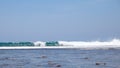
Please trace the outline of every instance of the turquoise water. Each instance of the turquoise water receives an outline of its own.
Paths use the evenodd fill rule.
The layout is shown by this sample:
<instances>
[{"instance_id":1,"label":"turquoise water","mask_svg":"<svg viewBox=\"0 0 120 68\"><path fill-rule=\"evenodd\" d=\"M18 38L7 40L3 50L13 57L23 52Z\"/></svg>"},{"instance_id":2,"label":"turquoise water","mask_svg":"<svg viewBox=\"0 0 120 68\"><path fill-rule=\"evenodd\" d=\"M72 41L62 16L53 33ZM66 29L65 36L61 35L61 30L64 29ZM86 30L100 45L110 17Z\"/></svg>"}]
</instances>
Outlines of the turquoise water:
<instances>
[{"instance_id":1,"label":"turquoise water","mask_svg":"<svg viewBox=\"0 0 120 68\"><path fill-rule=\"evenodd\" d=\"M0 42L0 47L4 47L5 46L9 47L20 46L34 46L34 43L30 42Z\"/></svg>"},{"instance_id":2,"label":"turquoise water","mask_svg":"<svg viewBox=\"0 0 120 68\"><path fill-rule=\"evenodd\" d=\"M0 50L0 68L120 68L120 50L116 49L106 50L88 50L72 49L35 49L33 50Z\"/></svg>"}]
</instances>

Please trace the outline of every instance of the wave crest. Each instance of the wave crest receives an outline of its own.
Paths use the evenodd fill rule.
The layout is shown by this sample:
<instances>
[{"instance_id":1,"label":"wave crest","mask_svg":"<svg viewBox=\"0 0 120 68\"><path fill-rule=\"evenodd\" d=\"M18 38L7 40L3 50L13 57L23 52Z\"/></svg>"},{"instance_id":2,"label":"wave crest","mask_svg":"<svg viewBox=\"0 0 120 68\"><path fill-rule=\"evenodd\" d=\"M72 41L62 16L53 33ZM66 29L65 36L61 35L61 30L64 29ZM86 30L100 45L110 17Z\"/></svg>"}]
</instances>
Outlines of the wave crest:
<instances>
[{"instance_id":1,"label":"wave crest","mask_svg":"<svg viewBox=\"0 0 120 68\"><path fill-rule=\"evenodd\" d=\"M120 47L120 39L114 39L110 41L87 41L89 42L83 41L58 41L60 47L61 46L66 46L79 47L84 48L85 46L85 48L89 47L87 48L91 47L95 48L100 47L102 48L107 47ZM46 42L38 41L33 43L35 44L33 45L38 46L46 46Z\"/></svg>"}]
</instances>

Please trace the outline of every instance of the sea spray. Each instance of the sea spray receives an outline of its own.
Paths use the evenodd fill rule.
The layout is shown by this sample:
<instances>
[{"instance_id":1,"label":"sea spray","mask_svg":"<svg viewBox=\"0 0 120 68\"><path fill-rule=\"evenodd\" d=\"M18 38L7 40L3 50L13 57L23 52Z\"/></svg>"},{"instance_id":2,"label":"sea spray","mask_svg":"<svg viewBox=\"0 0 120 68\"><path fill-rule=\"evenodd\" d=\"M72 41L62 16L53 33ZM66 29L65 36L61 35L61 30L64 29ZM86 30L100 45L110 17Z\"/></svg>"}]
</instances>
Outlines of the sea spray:
<instances>
[{"instance_id":1,"label":"sea spray","mask_svg":"<svg viewBox=\"0 0 120 68\"><path fill-rule=\"evenodd\" d=\"M16 43L12 42L6 42L8 43L2 42L0 44L0 49L32 49L47 48L75 48L90 49L106 49L115 48L120 49L120 40L118 39L114 39L110 41L86 41L88 42L84 41L57 41L45 42L41 41L31 42L16 42L18 43L14 42Z\"/></svg>"},{"instance_id":2,"label":"sea spray","mask_svg":"<svg viewBox=\"0 0 120 68\"><path fill-rule=\"evenodd\" d=\"M102 41L104 42L98 41L92 41L88 42L82 41L60 41L58 42L62 45L67 45L78 46L82 46L80 45L84 46L83 45L91 46L89 45L96 46L101 46L101 45L105 46L108 45L106 46L111 45L118 45L119 47L120 43L120 40L118 39L114 39L111 41Z\"/></svg>"},{"instance_id":3,"label":"sea spray","mask_svg":"<svg viewBox=\"0 0 120 68\"><path fill-rule=\"evenodd\" d=\"M93 48L91 49L96 49L103 48L101 49L115 48L120 48L120 40L118 39L114 39L110 41L87 41L89 42L83 41L58 41L59 47L70 48L86 48L84 49L88 48L87 49ZM46 44L46 42L42 42L41 40L40 42L38 41L33 43L35 44L33 45L38 46L46 46L44 47L48 46ZM57 45L55 48L58 47ZM52 47L54 48L53 45Z\"/></svg>"},{"instance_id":4,"label":"sea spray","mask_svg":"<svg viewBox=\"0 0 120 68\"><path fill-rule=\"evenodd\" d=\"M84 45L89 46L107 46L114 45L118 46L116 45L120 46L120 40L118 39L114 39L110 41L102 41L104 42L98 41L88 41L90 42L82 41L58 41L59 45L62 46L86 46ZM38 46L45 46L45 45L47 42L38 41L33 43L35 44L33 45ZM54 43L54 42L53 41L53 43Z\"/></svg>"}]
</instances>

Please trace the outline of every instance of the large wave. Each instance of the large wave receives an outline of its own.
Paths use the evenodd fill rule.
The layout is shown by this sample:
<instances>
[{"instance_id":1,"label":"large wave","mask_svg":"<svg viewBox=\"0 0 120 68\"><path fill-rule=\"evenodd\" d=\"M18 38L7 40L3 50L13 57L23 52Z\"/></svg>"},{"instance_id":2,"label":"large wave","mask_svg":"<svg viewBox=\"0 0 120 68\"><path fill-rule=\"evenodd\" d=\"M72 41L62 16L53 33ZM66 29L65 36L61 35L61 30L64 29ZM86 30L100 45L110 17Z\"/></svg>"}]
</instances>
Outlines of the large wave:
<instances>
[{"instance_id":1,"label":"large wave","mask_svg":"<svg viewBox=\"0 0 120 68\"><path fill-rule=\"evenodd\" d=\"M104 45L108 45L106 46L111 45L120 45L120 40L118 39L114 39L110 41L102 41L104 42L98 41L91 41L87 42L83 41L59 41L60 44L65 45L71 45L75 46L86 45L95 45L93 46L98 45L98 46L101 45L99 46Z\"/></svg>"},{"instance_id":2,"label":"large wave","mask_svg":"<svg viewBox=\"0 0 120 68\"><path fill-rule=\"evenodd\" d=\"M16 43L11 43L13 42L9 43L1 43L0 45L0 49L32 49L47 48L74 48L89 49L108 49L112 48L113 50L113 48L118 49L120 49L120 39L114 39L110 41L59 41L45 42L41 41L33 42L24 42L20 43L22 42Z\"/></svg>"},{"instance_id":3,"label":"large wave","mask_svg":"<svg viewBox=\"0 0 120 68\"><path fill-rule=\"evenodd\" d=\"M62 46L68 47L68 46L72 47L85 48L113 48L120 47L120 39L114 39L110 41L86 41L88 42L84 41L58 41L59 45ZM33 43L35 44L33 45L38 46L42 46L40 45L45 46L45 43L47 42L38 41Z\"/></svg>"}]
</instances>

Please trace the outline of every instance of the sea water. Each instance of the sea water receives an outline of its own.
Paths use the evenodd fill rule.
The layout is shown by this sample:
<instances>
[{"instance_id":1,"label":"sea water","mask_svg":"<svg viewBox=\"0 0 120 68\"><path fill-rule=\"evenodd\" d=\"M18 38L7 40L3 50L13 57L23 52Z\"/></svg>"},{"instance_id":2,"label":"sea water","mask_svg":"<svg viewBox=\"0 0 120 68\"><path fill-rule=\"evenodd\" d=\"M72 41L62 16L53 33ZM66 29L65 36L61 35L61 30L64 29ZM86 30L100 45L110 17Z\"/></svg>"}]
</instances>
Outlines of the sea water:
<instances>
[{"instance_id":1,"label":"sea water","mask_svg":"<svg viewBox=\"0 0 120 68\"><path fill-rule=\"evenodd\" d=\"M81 41L58 41L60 46L45 46L45 42L37 41L39 42L9 42L5 43L1 42L0 45L0 68L120 68L120 40L118 39L114 39L111 41L102 41L104 42L96 41L87 42ZM38 46L39 45L41 46Z\"/></svg>"},{"instance_id":2,"label":"sea water","mask_svg":"<svg viewBox=\"0 0 120 68\"><path fill-rule=\"evenodd\" d=\"M107 49L111 48L120 49L120 39L114 39L110 41L101 41L103 42L99 41L87 41L89 42L83 41L57 41L53 42L55 41L49 42L44 42L40 41L34 42L0 42L0 49L34 49L38 48L36 49L41 48L72 48L87 49Z\"/></svg>"},{"instance_id":3,"label":"sea water","mask_svg":"<svg viewBox=\"0 0 120 68\"><path fill-rule=\"evenodd\" d=\"M22 49L16 50L12 49L14 50L9 49L5 50L0 50L0 68L120 68L120 50L118 49L106 49L108 50L100 49L89 50L73 49L75 48L71 49L53 49L55 48L51 49Z\"/></svg>"}]
</instances>

